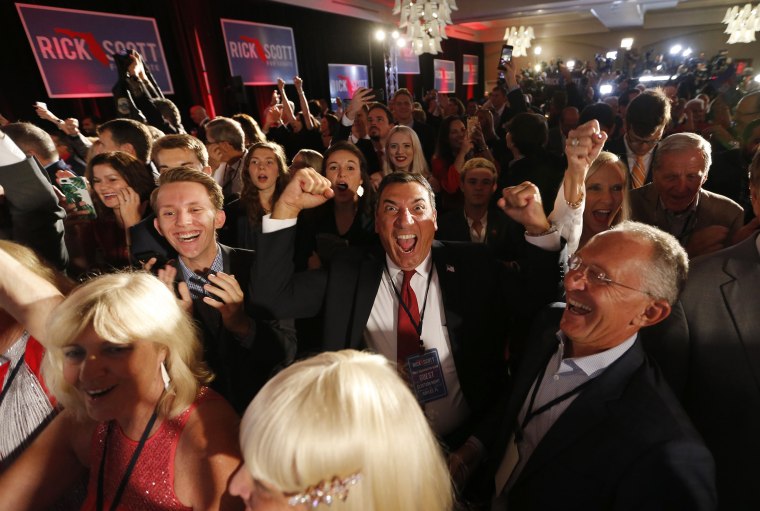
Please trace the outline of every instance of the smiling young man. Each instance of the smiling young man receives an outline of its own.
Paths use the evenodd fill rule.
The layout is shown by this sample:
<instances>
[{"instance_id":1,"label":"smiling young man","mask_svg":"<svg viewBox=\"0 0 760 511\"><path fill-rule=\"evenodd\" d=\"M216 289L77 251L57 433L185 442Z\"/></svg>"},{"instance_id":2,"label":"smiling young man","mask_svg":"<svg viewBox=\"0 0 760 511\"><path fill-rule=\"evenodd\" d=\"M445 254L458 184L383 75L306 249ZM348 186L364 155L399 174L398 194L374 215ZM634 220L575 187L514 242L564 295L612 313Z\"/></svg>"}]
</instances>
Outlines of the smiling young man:
<instances>
[{"instance_id":1,"label":"smiling young man","mask_svg":"<svg viewBox=\"0 0 760 511\"><path fill-rule=\"evenodd\" d=\"M275 366L292 361L296 341L292 321L263 321L262 310L246 309L244 290L248 290L248 280L255 256L252 251L228 247L217 242L216 232L225 222L222 190L212 177L193 168L177 167L163 173L151 198L151 206L156 213L155 228L178 253L176 266L168 265L158 271L158 277L172 289L176 288L183 306L192 313L202 333L206 361L217 376L213 385L241 413L261 386L265 383Z\"/></svg>"},{"instance_id":2,"label":"smiling young man","mask_svg":"<svg viewBox=\"0 0 760 511\"><path fill-rule=\"evenodd\" d=\"M500 440L494 447L493 481L495 486L493 509L573 509L596 510L617 508L715 510L716 500L713 459L660 374L647 359L638 337L639 330L666 319L685 279L688 267L687 255L674 237L644 224L626 222L609 231L597 235L569 259L569 270L564 278L568 301L563 308L552 306L536 325L536 332L513 379L510 397L505 410Z\"/></svg>"}]
</instances>

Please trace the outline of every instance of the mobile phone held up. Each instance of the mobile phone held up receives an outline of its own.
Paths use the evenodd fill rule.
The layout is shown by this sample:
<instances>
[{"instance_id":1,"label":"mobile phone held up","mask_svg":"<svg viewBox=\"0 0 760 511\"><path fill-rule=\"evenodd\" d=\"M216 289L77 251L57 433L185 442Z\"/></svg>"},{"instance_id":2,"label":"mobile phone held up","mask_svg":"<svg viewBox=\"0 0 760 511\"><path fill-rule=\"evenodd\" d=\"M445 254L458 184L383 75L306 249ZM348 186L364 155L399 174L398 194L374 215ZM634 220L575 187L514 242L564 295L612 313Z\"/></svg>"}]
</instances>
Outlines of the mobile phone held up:
<instances>
[{"instance_id":1,"label":"mobile phone held up","mask_svg":"<svg viewBox=\"0 0 760 511\"><path fill-rule=\"evenodd\" d=\"M62 177L57 180L60 188L65 197L67 202L76 206L78 210L87 211L87 217L94 220L97 216L92 199L88 191L86 182L83 177L79 176L74 177Z\"/></svg>"},{"instance_id":2,"label":"mobile phone held up","mask_svg":"<svg viewBox=\"0 0 760 511\"><path fill-rule=\"evenodd\" d=\"M512 60L513 49L513 45L503 44L498 69L501 70L506 70L506 63Z\"/></svg>"}]
</instances>

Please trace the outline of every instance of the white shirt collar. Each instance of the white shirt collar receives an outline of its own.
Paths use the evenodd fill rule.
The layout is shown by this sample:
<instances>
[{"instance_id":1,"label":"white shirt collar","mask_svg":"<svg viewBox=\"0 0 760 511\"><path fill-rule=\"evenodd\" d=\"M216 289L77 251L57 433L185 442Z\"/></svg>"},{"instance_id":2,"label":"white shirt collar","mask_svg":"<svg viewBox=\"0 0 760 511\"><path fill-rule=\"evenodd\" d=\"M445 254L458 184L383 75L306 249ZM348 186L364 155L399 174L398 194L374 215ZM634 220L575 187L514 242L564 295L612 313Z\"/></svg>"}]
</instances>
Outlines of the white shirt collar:
<instances>
[{"instance_id":1,"label":"white shirt collar","mask_svg":"<svg viewBox=\"0 0 760 511\"><path fill-rule=\"evenodd\" d=\"M432 250L431 250L421 264L415 268L416 273L420 275L425 279L427 279L429 274L432 269ZM386 253L386 263L388 271L391 277L394 278L397 274L403 270L395 264Z\"/></svg>"},{"instance_id":2,"label":"white shirt collar","mask_svg":"<svg viewBox=\"0 0 760 511\"><path fill-rule=\"evenodd\" d=\"M564 346L569 340L562 331L558 331L557 335L560 340L559 348L560 354L560 365L555 374L559 374L572 371L577 368L584 372L589 377L593 376L605 369L618 359L632 347L637 337L638 333L634 334L620 344L607 350L591 355L581 357L563 358Z\"/></svg>"}]
</instances>

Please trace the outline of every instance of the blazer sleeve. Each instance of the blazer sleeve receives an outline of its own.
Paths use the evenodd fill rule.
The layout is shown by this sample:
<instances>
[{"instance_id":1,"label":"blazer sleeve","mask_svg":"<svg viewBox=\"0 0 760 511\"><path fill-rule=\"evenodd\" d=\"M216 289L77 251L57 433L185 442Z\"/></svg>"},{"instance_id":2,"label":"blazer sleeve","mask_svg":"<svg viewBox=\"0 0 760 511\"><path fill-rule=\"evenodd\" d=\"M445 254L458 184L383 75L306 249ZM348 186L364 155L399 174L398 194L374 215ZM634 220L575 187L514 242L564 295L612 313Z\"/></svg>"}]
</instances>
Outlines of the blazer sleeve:
<instances>
[{"instance_id":1,"label":"blazer sleeve","mask_svg":"<svg viewBox=\"0 0 760 511\"><path fill-rule=\"evenodd\" d=\"M256 261L253 265L248 293L252 304L262 308L277 319L315 317L321 308L327 285L327 270L312 270L295 273L294 260L296 226L259 235Z\"/></svg>"},{"instance_id":2,"label":"blazer sleeve","mask_svg":"<svg viewBox=\"0 0 760 511\"><path fill-rule=\"evenodd\" d=\"M48 180L45 171L32 157L14 164L0 167L0 185L5 191L6 200L11 216L13 240L36 250L48 261L59 269L64 269L68 263L68 253L64 240L64 224L65 212L60 206L52 186Z\"/></svg>"}]
</instances>

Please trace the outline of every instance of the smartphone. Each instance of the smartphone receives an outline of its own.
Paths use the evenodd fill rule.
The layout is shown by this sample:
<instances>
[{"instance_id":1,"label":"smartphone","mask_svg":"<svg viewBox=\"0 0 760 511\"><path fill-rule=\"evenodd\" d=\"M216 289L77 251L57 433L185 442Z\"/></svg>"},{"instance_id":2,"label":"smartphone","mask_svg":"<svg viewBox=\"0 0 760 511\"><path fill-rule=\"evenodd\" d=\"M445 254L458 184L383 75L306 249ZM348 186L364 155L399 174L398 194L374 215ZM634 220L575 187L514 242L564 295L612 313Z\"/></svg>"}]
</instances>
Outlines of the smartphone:
<instances>
[{"instance_id":1,"label":"smartphone","mask_svg":"<svg viewBox=\"0 0 760 511\"><path fill-rule=\"evenodd\" d=\"M35 106L43 109L47 110L47 105L45 102L41 102L39 101L35 103Z\"/></svg>"},{"instance_id":2,"label":"smartphone","mask_svg":"<svg viewBox=\"0 0 760 511\"><path fill-rule=\"evenodd\" d=\"M479 121L477 116L468 116L467 119L467 126L468 134L470 134L471 135L479 124Z\"/></svg>"},{"instance_id":3,"label":"smartphone","mask_svg":"<svg viewBox=\"0 0 760 511\"><path fill-rule=\"evenodd\" d=\"M513 45L504 44L502 47L501 55L498 68L496 69L502 70L506 70L506 63L512 60L513 49Z\"/></svg>"},{"instance_id":4,"label":"smartphone","mask_svg":"<svg viewBox=\"0 0 760 511\"><path fill-rule=\"evenodd\" d=\"M373 89L374 100L372 101L381 102L385 102L385 90L383 89Z\"/></svg>"},{"instance_id":5,"label":"smartphone","mask_svg":"<svg viewBox=\"0 0 760 511\"><path fill-rule=\"evenodd\" d=\"M94 220L97 216L92 199L88 191L86 182L84 178L78 175L74 177L62 177L57 180L58 184L68 203L76 205L77 210L83 211L87 211L87 217Z\"/></svg>"}]
</instances>

